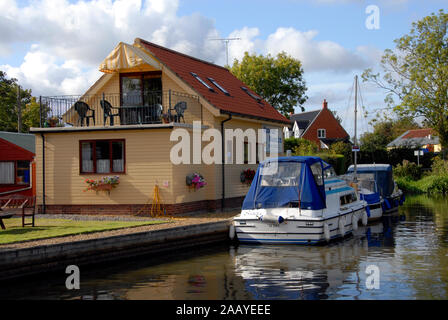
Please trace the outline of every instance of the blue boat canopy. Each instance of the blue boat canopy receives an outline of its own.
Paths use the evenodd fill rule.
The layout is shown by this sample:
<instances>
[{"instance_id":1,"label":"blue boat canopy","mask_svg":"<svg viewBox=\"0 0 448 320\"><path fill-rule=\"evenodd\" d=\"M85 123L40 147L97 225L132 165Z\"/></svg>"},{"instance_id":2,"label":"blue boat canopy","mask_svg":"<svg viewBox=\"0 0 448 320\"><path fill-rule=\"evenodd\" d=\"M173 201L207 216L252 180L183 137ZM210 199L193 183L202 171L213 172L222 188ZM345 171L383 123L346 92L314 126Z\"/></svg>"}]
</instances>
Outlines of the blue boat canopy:
<instances>
[{"instance_id":1,"label":"blue boat canopy","mask_svg":"<svg viewBox=\"0 0 448 320\"><path fill-rule=\"evenodd\" d=\"M322 160L317 157L293 156L270 159L260 163L249 190L243 203L242 209L247 210L263 208L298 207L305 209L318 210L326 208L324 177L323 173L324 165Z\"/></svg>"},{"instance_id":2,"label":"blue boat canopy","mask_svg":"<svg viewBox=\"0 0 448 320\"><path fill-rule=\"evenodd\" d=\"M392 167L390 164L362 164L357 166L357 173L360 177L365 176L371 178L375 180L380 193L382 197L389 197L393 193L394 185ZM354 166L352 165L348 168L347 173L354 173Z\"/></svg>"}]
</instances>

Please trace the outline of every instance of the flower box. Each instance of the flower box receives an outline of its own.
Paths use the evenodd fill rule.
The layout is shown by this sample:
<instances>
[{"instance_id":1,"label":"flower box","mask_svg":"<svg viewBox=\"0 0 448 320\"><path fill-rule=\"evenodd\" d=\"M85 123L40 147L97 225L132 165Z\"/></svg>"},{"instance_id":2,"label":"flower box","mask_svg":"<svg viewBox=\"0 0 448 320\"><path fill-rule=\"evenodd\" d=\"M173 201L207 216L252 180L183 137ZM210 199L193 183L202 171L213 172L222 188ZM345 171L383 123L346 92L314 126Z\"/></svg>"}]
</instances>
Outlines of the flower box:
<instances>
[{"instance_id":1,"label":"flower box","mask_svg":"<svg viewBox=\"0 0 448 320\"><path fill-rule=\"evenodd\" d=\"M87 191L92 190L97 192L100 191L104 191L109 193L110 195L110 191L118 186L119 182L119 177L117 176L109 177L105 176L107 177L103 177L99 180L87 179L85 179L85 181L88 185L86 189L83 191Z\"/></svg>"},{"instance_id":2,"label":"flower box","mask_svg":"<svg viewBox=\"0 0 448 320\"><path fill-rule=\"evenodd\" d=\"M93 188L94 190L99 191L109 191L113 189L113 186L110 184L101 184L103 185L99 185Z\"/></svg>"}]
</instances>

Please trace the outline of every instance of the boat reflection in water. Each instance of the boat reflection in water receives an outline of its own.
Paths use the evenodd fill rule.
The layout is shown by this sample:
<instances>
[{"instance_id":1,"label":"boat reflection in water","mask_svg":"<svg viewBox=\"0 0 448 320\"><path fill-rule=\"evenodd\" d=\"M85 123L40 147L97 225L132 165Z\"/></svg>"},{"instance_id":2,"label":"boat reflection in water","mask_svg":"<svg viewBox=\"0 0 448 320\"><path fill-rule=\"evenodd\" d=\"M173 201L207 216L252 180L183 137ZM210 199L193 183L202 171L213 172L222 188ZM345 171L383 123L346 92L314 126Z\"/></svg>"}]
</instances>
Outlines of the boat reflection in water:
<instances>
[{"instance_id":1,"label":"boat reflection in water","mask_svg":"<svg viewBox=\"0 0 448 320\"><path fill-rule=\"evenodd\" d=\"M302 299L306 300L325 299L338 297L343 298L344 294L338 294L342 287L347 286L351 289L347 296L356 297L357 293L361 295L365 289L365 269L367 258L369 254L369 247L388 246L393 243L392 232L385 236L383 232L385 228L381 221L366 227L361 227L355 232L353 237L330 245L314 247L270 245L239 245L235 251L235 272L237 276L241 276L245 283L245 288L254 299Z\"/></svg>"}]
</instances>

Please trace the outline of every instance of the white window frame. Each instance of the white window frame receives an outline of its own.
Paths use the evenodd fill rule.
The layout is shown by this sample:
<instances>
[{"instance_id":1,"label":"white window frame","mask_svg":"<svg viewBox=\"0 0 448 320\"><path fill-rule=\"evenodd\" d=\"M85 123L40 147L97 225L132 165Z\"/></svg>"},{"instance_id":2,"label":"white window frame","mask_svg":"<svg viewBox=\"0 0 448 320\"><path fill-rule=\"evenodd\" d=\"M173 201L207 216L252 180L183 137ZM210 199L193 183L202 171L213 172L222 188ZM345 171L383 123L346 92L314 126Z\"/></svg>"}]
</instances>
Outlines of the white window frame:
<instances>
[{"instance_id":1,"label":"white window frame","mask_svg":"<svg viewBox=\"0 0 448 320\"><path fill-rule=\"evenodd\" d=\"M317 137L320 138L326 138L326 129L317 129ZM323 135L321 134L322 132L323 134Z\"/></svg>"}]
</instances>

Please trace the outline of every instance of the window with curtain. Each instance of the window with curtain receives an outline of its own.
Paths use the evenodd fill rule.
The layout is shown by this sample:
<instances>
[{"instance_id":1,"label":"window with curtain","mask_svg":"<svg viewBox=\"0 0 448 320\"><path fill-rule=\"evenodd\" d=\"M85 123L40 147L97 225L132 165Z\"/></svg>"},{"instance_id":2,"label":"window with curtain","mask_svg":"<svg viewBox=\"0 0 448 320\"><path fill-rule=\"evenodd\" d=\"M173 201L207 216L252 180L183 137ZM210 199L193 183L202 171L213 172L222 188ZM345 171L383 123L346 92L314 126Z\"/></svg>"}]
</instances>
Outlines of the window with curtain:
<instances>
[{"instance_id":1,"label":"window with curtain","mask_svg":"<svg viewBox=\"0 0 448 320\"><path fill-rule=\"evenodd\" d=\"M80 168L81 173L125 173L124 146L124 140L95 140L93 141L81 141L80 154L81 161Z\"/></svg>"},{"instance_id":2,"label":"window with curtain","mask_svg":"<svg viewBox=\"0 0 448 320\"><path fill-rule=\"evenodd\" d=\"M22 186L30 184L30 161L24 160L19 160L17 161L4 161L0 162L0 185L20 185Z\"/></svg>"},{"instance_id":3,"label":"window with curtain","mask_svg":"<svg viewBox=\"0 0 448 320\"><path fill-rule=\"evenodd\" d=\"M15 184L15 163L16 162L13 161L9 162L0 162L0 184Z\"/></svg>"}]
</instances>

